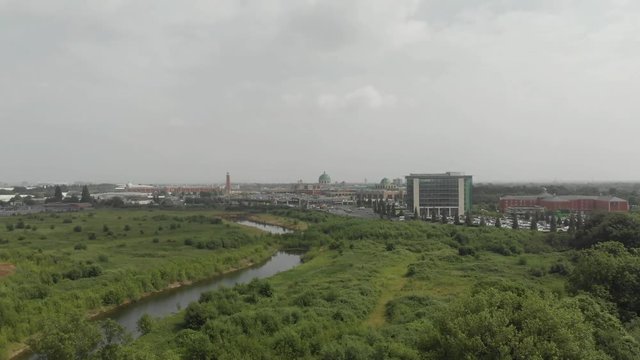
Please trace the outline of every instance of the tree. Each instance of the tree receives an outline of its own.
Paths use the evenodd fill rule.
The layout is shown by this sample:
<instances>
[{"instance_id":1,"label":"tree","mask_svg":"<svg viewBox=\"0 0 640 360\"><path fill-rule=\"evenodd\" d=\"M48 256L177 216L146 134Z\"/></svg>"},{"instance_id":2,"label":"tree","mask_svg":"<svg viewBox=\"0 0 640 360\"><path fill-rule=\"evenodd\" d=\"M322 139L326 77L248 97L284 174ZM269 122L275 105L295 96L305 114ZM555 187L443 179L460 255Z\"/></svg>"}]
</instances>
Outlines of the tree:
<instances>
[{"instance_id":1,"label":"tree","mask_svg":"<svg viewBox=\"0 0 640 360\"><path fill-rule=\"evenodd\" d=\"M82 192L80 201L84 203L88 203L92 202L92 198L91 197L87 186L86 185L82 187Z\"/></svg>"},{"instance_id":2,"label":"tree","mask_svg":"<svg viewBox=\"0 0 640 360\"><path fill-rule=\"evenodd\" d=\"M132 338L122 325L111 319L107 319L100 322L100 327L102 331L102 339L96 352L97 358L103 360L120 359L122 356L123 347L131 342Z\"/></svg>"},{"instance_id":3,"label":"tree","mask_svg":"<svg viewBox=\"0 0 640 360\"><path fill-rule=\"evenodd\" d=\"M473 226L472 219L471 213L467 212L465 215L465 225L468 226Z\"/></svg>"},{"instance_id":4,"label":"tree","mask_svg":"<svg viewBox=\"0 0 640 360\"><path fill-rule=\"evenodd\" d=\"M537 231L537 220L534 218L532 218L530 224L530 230L534 230Z\"/></svg>"},{"instance_id":5,"label":"tree","mask_svg":"<svg viewBox=\"0 0 640 360\"><path fill-rule=\"evenodd\" d=\"M418 207L415 207L414 212L414 219L416 219L417 220L419 216Z\"/></svg>"},{"instance_id":6,"label":"tree","mask_svg":"<svg viewBox=\"0 0 640 360\"><path fill-rule=\"evenodd\" d=\"M62 190L61 190L60 186L56 185L54 191L53 201L57 202L61 202L63 198Z\"/></svg>"},{"instance_id":7,"label":"tree","mask_svg":"<svg viewBox=\"0 0 640 360\"><path fill-rule=\"evenodd\" d=\"M432 209L431 210L431 220L434 224L435 223L438 221L437 216L437 212L435 208L434 208Z\"/></svg>"},{"instance_id":8,"label":"tree","mask_svg":"<svg viewBox=\"0 0 640 360\"><path fill-rule=\"evenodd\" d=\"M616 241L622 243L628 248L636 248L640 247L640 222L635 217L628 214L620 213L613 213L609 214L603 213L593 214L585 221L582 229L576 233L574 238L570 241L572 246L580 249L589 247L600 242L611 241Z\"/></svg>"},{"instance_id":9,"label":"tree","mask_svg":"<svg viewBox=\"0 0 640 360\"><path fill-rule=\"evenodd\" d=\"M138 330L141 334L145 335L151 332L153 327L153 320L149 314L145 313L139 319L136 324Z\"/></svg>"},{"instance_id":10,"label":"tree","mask_svg":"<svg viewBox=\"0 0 640 360\"><path fill-rule=\"evenodd\" d=\"M576 222L574 214L571 214L569 220L569 233L575 233L576 227Z\"/></svg>"},{"instance_id":11,"label":"tree","mask_svg":"<svg viewBox=\"0 0 640 360\"><path fill-rule=\"evenodd\" d=\"M518 218L517 214L514 213L512 216L512 229L519 229Z\"/></svg>"},{"instance_id":12,"label":"tree","mask_svg":"<svg viewBox=\"0 0 640 360\"><path fill-rule=\"evenodd\" d=\"M448 224L448 220L446 216L443 213L441 216L441 223L444 224Z\"/></svg>"},{"instance_id":13,"label":"tree","mask_svg":"<svg viewBox=\"0 0 640 360\"><path fill-rule=\"evenodd\" d=\"M495 223L495 227L497 228L501 228L502 226L500 217L497 217Z\"/></svg>"},{"instance_id":14,"label":"tree","mask_svg":"<svg viewBox=\"0 0 640 360\"><path fill-rule=\"evenodd\" d=\"M486 225L486 221L484 216L480 218L480 227L485 227Z\"/></svg>"},{"instance_id":15,"label":"tree","mask_svg":"<svg viewBox=\"0 0 640 360\"><path fill-rule=\"evenodd\" d=\"M581 230L583 227L584 223L582 215L581 211L580 213L579 211L576 217L576 230Z\"/></svg>"},{"instance_id":16,"label":"tree","mask_svg":"<svg viewBox=\"0 0 640 360\"><path fill-rule=\"evenodd\" d=\"M42 323L41 334L27 341L34 352L45 355L47 360L51 360L88 359L101 340L101 335L100 331L94 324L87 321L81 313L58 318L50 318L46 321Z\"/></svg>"},{"instance_id":17,"label":"tree","mask_svg":"<svg viewBox=\"0 0 640 360\"><path fill-rule=\"evenodd\" d=\"M571 292L586 291L605 300L615 302L623 318L627 320L640 314L640 270L640 254L634 249L628 250L621 242L602 242L589 249L579 251L575 266L569 278L569 284Z\"/></svg>"},{"instance_id":18,"label":"tree","mask_svg":"<svg viewBox=\"0 0 640 360\"><path fill-rule=\"evenodd\" d=\"M550 232L557 232L557 220L555 216L551 216L550 221Z\"/></svg>"},{"instance_id":19,"label":"tree","mask_svg":"<svg viewBox=\"0 0 640 360\"><path fill-rule=\"evenodd\" d=\"M603 352L612 349L600 348L595 335L598 321L589 322L589 318L597 320L602 315L602 309L596 309L601 315L585 317L573 298L559 299L548 293L542 293L515 287L511 289L482 289L472 294L460 298L435 314L433 324L434 330L426 331L427 335L420 348L428 359L550 359L601 359L612 358ZM631 358L636 358L640 353L636 343L617 322L615 337L625 337L631 346L625 347Z\"/></svg>"}]
</instances>

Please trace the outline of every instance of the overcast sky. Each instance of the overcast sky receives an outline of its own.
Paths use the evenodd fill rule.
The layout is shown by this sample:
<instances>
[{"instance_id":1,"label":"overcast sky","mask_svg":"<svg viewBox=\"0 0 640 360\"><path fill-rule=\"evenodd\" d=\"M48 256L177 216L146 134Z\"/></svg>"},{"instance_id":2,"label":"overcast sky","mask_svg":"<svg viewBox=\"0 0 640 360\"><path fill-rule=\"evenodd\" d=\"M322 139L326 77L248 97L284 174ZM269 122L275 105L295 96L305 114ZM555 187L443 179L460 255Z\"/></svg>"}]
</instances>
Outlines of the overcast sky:
<instances>
[{"instance_id":1,"label":"overcast sky","mask_svg":"<svg viewBox=\"0 0 640 360\"><path fill-rule=\"evenodd\" d=\"M383 177L400 177L412 172L462 171L474 175L474 181L640 180L640 14L640 1L552 0L326 0L171 0L0 0L0 182L79 181L206 183L222 182L228 170L236 181L278 182L315 181L324 169L337 181L378 181Z\"/></svg>"}]
</instances>

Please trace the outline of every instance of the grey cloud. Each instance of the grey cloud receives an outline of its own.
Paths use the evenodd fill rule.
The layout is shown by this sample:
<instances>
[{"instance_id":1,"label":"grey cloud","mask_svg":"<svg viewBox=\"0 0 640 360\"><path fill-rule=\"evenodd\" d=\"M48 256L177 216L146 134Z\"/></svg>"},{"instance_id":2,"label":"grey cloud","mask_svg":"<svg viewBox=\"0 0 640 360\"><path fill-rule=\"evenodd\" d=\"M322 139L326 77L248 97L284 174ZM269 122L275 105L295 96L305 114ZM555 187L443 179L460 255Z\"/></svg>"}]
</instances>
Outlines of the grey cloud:
<instances>
[{"instance_id":1,"label":"grey cloud","mask_svg":"<svg viewBox=\"0 0 640 360\"><path fill-rule=\"evenodd\" d=\"M412 171L462 170L475 174L478 180L595 179L636 179L640 173L627 164L628 154L635 154L635 135L640 129L635 117L640 108L635 96L640 88L640 53L637 46L640 29L640 4L629 1L550 1L390 0L156 1L0 1L0 125L3 131L22 135L1 141L0 153L13 155L3 165L0 181L43 180L51 179L152 182L220 182L228 170L240 181L278 181L313 180L325 168L337 181L399 176ZM598 166L583 166L585 159L594 159ZM615 147L603 135L616 137Z\"/></svg>"}]
</instances>

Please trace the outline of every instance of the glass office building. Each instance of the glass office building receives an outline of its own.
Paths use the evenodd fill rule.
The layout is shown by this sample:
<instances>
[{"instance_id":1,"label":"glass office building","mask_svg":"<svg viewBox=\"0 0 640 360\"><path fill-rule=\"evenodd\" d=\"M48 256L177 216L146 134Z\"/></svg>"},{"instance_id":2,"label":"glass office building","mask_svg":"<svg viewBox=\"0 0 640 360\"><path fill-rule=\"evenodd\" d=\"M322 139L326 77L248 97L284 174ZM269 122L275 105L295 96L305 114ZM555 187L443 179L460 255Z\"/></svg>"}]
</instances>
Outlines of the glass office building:
<instances>
[{"instance_id":1,"label":"glass office building","mask_svg":"<svg viewBox=\"0 0 640 360\"><path fill-rule=\"evenodd\" d=\"M472 176L459 173L448 172L443 174L411 174L406 177L407 190L406 195L407 208L418 212L418 216L425 216L430 217L435 212L437 216L458 216L471 211Z\"/></svg>"}]
</instances>

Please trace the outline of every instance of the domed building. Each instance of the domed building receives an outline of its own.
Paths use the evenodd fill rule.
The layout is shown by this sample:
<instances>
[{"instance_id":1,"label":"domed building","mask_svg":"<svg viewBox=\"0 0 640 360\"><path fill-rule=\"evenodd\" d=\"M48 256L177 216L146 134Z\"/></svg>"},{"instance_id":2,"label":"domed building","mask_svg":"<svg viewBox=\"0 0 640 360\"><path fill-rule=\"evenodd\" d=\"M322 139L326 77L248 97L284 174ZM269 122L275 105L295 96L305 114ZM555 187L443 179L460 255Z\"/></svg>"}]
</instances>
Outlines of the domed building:
<instances>
[{"instance_id":1,"label":"domed building","mask_svg":"<svg viewBox=\"0 0 640 360\"><path fill-rule=\"evenodd\" d=\"M326 172L322 172L324 173L319 176L318 184L330 184L331 182L331 178Z\"/></svg>"},{"instance_id":2,"label":"domed building","mask_svg":"<svg viewBox=\"0 0 640 360\"><path fill-rule=\"evenodd\" d=\"M369 204L373 201L384 200L382 201L402 202L404 198L404 190L385 177L378 183L373 186L359 191L357 197L361 204Z\"/></svg>"}]
</instances>

